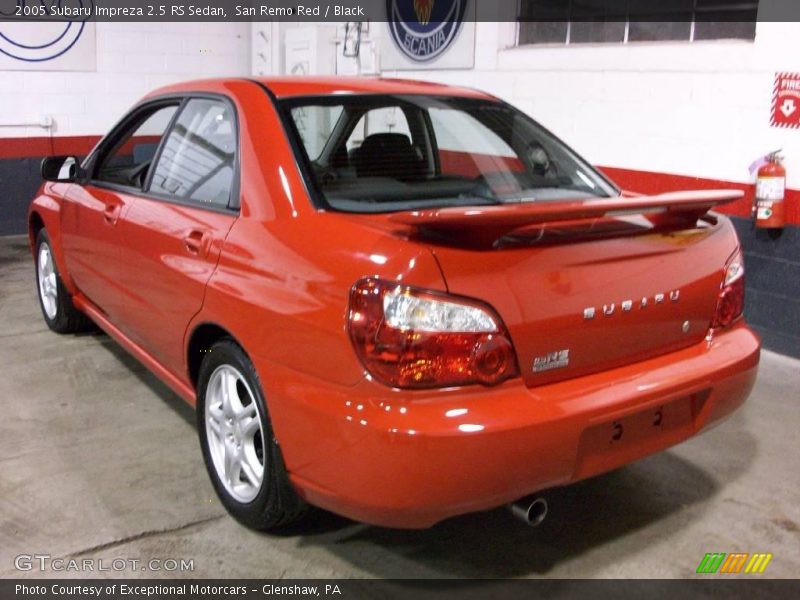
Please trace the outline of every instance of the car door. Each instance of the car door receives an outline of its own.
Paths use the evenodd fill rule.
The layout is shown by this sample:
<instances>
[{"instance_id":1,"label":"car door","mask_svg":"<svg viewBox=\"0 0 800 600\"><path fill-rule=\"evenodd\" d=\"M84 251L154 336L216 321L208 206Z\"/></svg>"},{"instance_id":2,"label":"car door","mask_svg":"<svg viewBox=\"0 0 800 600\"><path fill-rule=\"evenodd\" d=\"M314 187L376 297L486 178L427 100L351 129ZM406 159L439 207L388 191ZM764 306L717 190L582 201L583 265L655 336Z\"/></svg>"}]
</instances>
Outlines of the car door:
<instances>
[{"instance_id":1,"label":"car door","mask_svg":"<svg viewBox=\"0 0 800 600\"><path fill-rule=\"evenodd\" d=\"M118 220L120 262L125 265L120 281L125 311L118 324L123 331L174 373L180 375L184 364L183 340L189 321L201 309L206 285L217 264L222 243L238 215L238 139L235 109L229 101L218 97L195 97L185 102L160 146L142 194Z\"/></svg>"},{"instance_id":2,"label":"car door","mask_svg":"<svg viewBox=\"0 0 800 600\"><path fill-rule=\"evenodd\" d=\"M88 180L81 184L70 185L62 205L62 241L68 271L79 290L115 323L120 316L122 297L120 286L120 276L126 266L121 262L119 221L141 193L146 174L160 142L180 104L179 98L135 109L98 147L88 161Z\"/></svg>"}]
</instances>

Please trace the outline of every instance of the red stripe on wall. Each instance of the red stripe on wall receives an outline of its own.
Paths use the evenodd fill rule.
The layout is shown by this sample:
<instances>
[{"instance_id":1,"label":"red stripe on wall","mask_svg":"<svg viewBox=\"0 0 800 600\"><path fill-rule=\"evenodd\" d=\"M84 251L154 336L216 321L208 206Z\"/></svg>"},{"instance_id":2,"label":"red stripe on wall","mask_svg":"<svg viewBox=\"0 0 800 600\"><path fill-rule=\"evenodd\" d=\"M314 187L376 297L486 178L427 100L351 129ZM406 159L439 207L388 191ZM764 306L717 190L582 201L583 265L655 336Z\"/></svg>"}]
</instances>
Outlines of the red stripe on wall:
<instances>
[{"instance_id":1,"label":"red stripe on wall","mask_svg":"<svg viewBox=\"0 0 800 600\"><path fill-rule=\"evenodd\" d=\"M720 208L720 212L743 217L750 217L755 185L727 181L664 173L626 169L606 166L600 166L602 171L624 189L640 193L651 194L673 191L697 189L738 189L745 192L745 197L740 201ZM68 154L87 155L102 136L92 135L87 136L28 137L24 138L0 138L0 159L30 158L51 155ZM786 189L786 224L800 225L800 190Z\"/></svg>"},{"instance_id":2,"label":"red stripe on wall","mask_svg":"<svg viewBox=\"0 0 800 600\"><path fill-rule=\"evenodd\" d=\"M741 200L734 203L719 207L719 211L731 215L743 217L750 217L755 185L719 180L655 172L643 171L601 166L603 172L623 189L640 193L651 194L684 190L737 189L745 192L745 197ZM785 198L786 206L786 224L800 225L800 190L787 189Z\"/></svg>"},{"instance_id":3,"label":"red stripe on wall","mask_svg":"<svg viewBox=\"0 0 800 600\"><path fill-rule=\"evenodd\" d=\"M0 138L0 159L13 159L37 157L42 157L50 155L87 155L102 136L88 136L29 137L25 138Z\"/></svg>"},{"instance_id":4,"label":"red stripe on wall","mask_svg":"<svg viewBox=\"0 0 800 600\"><path fill-rule=\"evenodd\" d=\"M521 161L516 158L450 150L440 149L439 153L441 170L443 174L453 174L468 177L477 177L483 173L489 173L504 169L515 171L523 171L524 167Z\"/></svg>"}]
</instances>

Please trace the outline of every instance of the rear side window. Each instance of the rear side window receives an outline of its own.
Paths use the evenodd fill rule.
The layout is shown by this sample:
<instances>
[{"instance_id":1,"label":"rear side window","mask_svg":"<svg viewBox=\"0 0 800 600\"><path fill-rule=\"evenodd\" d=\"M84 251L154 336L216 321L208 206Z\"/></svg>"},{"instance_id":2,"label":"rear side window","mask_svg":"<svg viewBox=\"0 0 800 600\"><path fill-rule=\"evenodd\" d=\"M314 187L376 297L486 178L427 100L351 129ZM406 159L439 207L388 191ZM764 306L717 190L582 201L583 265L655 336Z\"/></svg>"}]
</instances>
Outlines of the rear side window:
<instances>
[{"instance_id":1,"label":"rear side window","mask_svg":"<svg viewBox=\"0 0 800 600\"><path fill-rule=\"evenodd\" d=\"M192 99L187 102L166 138L161 154L156 165L149 191L182 200L222 207L229 205L234 177L236 150L236 133L234 117L228 103L207 99Z\"/></svg>"}]
</instances>

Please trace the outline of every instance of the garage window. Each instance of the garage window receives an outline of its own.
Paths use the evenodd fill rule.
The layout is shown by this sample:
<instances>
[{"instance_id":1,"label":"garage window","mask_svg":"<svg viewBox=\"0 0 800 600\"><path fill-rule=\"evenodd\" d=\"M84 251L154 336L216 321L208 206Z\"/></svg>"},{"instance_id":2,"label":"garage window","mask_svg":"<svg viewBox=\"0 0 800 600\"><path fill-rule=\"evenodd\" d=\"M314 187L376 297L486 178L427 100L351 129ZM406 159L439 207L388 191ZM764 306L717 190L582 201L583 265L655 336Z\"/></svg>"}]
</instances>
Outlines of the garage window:
<instances>
[{"instance_id":1,"label":"garage window","mask_svg":"<svg viewBox=\"0 0 800 600\"><path fill-rule=\"evenodd\" d=\"M643 41L692 41L722 39L754 39L759 1L710 0L521 0L519 12L518 45L541 44L623 43Z\"/></svg>"}]
</instances>

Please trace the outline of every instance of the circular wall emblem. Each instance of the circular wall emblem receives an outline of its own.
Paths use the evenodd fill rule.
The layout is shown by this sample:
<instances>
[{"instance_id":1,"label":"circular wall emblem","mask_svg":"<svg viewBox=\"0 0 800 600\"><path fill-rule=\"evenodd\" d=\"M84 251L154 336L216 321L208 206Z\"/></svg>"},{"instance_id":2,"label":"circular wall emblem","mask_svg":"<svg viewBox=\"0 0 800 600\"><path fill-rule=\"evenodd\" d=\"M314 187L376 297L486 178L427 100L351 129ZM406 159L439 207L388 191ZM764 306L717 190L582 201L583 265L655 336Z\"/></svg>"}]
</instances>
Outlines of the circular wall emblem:
<instances>
[{"instance_id":1,"label":"circular wall emblem","mask_svg":"<svg viewBox=\"0 0 800 600\"><path fill-rule=\"evenodd\" d=\"M435 59L447 50L456 38L461 28L468 0L387 0L387 12L392 38L397 46L407 57L416 62L426 62Z\"/></svg>"},{"instance_id":2,"label":"circular wall emblem","mask_svg":"<svg viewBox=\"0 0 800 600\"><path fill-rule=\"evenodd\" d=\"M36 23L16 21L12 18L4 21L0 20L0 54L25 62L43 62L55 59L69 51L78 41L83 33L85 26L85 20L67 21L45 21L40 17L36 17ZM52 5L61 8L74 9L87 7L92 8L94 3L90 0L59 0ZM17 6L43 7L45 3L28 0L17 0L10 13L3 7L2 16L12 17L16 14Z\"/></svg>"}]
</instances>

